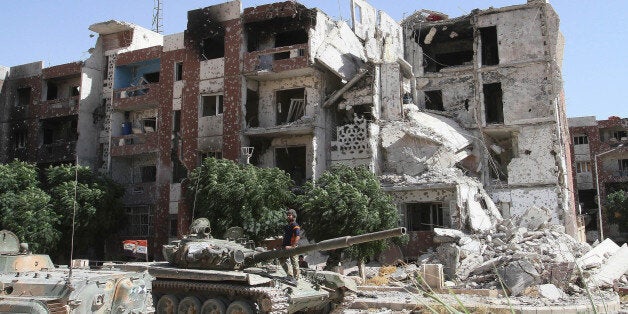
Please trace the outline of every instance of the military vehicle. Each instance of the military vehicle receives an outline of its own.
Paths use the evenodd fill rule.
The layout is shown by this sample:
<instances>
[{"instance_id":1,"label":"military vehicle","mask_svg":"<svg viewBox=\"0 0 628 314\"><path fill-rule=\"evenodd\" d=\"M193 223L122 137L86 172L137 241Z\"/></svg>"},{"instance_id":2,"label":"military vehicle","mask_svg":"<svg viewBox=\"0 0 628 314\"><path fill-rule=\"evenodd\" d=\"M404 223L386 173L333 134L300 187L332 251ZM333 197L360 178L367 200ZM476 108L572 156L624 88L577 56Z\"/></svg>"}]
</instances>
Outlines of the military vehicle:
<instances>
[{"instance_id":1,"label":"military vehicle","mask_svg":"<svg viewBox=\"0 0 628 314\"><path fill-rule=\"evenodd\" d=\"M292 313L297 312L326 313L332 310L338 310L347 304L346 296L356 291L356 285L354 281L336 272L302 269L300 278L295 280L287 276L282 267L271 261L312 251L324 251L347 247L356 244L399 236L405 234L405 228L398 228L355 236L349 236L327 240L290 249L268 250L252 247L251 242L241 238L243 232L230 229L224 239L215 239L211 235L208 219L201 218L194 221L191 227L191 233L182 239L164 246L163 251L166 262L138 263L126 264L125 267L138 271L145 269L156 279L151 283L156 313Z\"/></svg>"},{"instance_id":2,"label":"military vehicle","mask_svg":"<svg viewBox=\"0 0 628 314\"><path fill-rule=\"evenodd\" d=\"M3 229L0 233L0 313L49 313L53 314L70 313L147 313L153 311L150 289L150 282L152 278L146 273L140 273L117 270L90 270L88 261L84 260L80 268L56 267L48 255L29 253L27 244L21 243L15 234Z\"/></svg>"}]
</instances>

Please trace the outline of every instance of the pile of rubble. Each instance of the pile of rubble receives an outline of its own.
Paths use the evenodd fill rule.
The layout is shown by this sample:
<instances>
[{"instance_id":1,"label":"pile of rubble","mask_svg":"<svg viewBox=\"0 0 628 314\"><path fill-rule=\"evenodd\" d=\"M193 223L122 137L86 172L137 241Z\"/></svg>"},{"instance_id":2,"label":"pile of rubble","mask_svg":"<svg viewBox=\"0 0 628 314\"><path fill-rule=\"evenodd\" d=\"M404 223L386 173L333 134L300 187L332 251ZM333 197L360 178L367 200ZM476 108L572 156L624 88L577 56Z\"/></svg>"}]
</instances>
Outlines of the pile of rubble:
<instances>
[{"instance_id":1,"label":"pile of rubble","mask_svg":"<svg viewBox=\"0 0 628 314\"><path fill-rule=\"evenodd\" d=\"M558 299L570 295L586 293L586 289L603 288L627 284L628 262L628 247L625 243L622 248L608 239L593 248L585 243L581 243L565 233L564 226L548 225L546 221L535 217L548 217L543 215L543 209L533 208L524 216L503 220L493 231L469 235L454 229L435 229L434 242L438 244L436 249L418 258L418 265L442 264L443 272L450 281L448 285L462 288L507 290L510 296L537 294L549 299Z\"/></svg>"}]
</instances>

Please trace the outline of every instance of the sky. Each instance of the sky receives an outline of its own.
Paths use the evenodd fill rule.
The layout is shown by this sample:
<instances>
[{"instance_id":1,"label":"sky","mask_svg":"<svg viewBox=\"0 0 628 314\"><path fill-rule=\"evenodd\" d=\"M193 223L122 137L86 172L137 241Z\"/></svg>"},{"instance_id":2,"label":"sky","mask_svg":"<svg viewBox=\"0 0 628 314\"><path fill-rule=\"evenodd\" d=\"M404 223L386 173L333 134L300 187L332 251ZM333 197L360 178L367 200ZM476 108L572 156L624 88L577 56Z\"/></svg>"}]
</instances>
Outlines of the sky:
<instances>
[{"instance_id":1,"label":"sky","mask_svg":"<svg viewBox=\"0 0 628 314\"><path fill-rule=\"evenodd\" d=\"M599 121L611 116L628 117L628 101L618 95L625 87L623 81L627 72L628 44L628 0L605 0L601 1L583 0L549 0L561 19L560 28L566 40L563 64L563 77L568 117L596 116ZM95 45L96 36L87 28L92 24L113 19L133 23L148 29L152 27L153 11L155 0L0 0L0 66L13 66L42 60L45 67L88 59L88 49ZM464 15L476 8L482 9L526 3L526 0L366 0L375 7L386 12L397 21L419 9L427 9L445 13L452 17ZM172 34L184 31L187 24L187 11L225 2L221 0L162 0L163 34ZM306 7L317 7L336 19L350 20L350 0L300 0ZM242 0L242 7L249 7L272 2L267 0Z\"/></svg>"}]
</instances>

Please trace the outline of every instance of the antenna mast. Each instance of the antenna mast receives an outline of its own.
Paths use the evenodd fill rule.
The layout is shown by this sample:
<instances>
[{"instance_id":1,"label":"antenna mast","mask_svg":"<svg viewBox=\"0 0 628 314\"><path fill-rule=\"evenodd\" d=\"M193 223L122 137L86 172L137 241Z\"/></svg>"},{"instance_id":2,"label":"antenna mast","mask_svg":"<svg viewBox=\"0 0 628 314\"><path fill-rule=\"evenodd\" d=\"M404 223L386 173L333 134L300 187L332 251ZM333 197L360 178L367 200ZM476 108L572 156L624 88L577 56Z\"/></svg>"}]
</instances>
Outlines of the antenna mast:
<instances>
[{"instance_id":1,"label":"antenna mast","mask_svg":"<svg viewBox=\"0 0 628 314\"><path fill-rule=\"evenodd\" d=\"M154 0L153 16L152 25L152 31L156 32L157 33L163 33L163 29L162 4L162 0Z\"/></svg>"}]
</instances>

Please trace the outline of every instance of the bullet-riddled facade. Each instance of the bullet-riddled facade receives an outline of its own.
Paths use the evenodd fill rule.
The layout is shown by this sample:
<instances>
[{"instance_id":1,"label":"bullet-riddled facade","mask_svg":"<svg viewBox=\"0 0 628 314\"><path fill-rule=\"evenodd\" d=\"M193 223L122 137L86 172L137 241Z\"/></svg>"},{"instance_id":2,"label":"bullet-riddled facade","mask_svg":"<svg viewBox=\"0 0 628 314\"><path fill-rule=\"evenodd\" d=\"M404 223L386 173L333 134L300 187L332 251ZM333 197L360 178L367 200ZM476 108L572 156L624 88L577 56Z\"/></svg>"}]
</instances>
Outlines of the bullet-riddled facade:
<instances>
[{"instance_id":1,"label":"bullet-riddled facade","mask_svg":"<svg viewBox=\"0 0 628 314\"><path fill-rule=\"evenodd\" d=\"M159 259L161 245L186 231L192 212L190 203L185 201L186 175L208 156L284 169L297 184L319 177L333 163L366 166L381 178L384 189L393 195L402 216L401 224L409 228L414 241L402 252L411 259L431 244L431 229L440 226L482 232L490 230L505 216L518 215L532 207L541 208L552 222L574 229L573 204L569 191L570 177L564 106L560 76L562 41L555 12L544 2L476 12L453 20L435 12L421 10L399 23L364 0L351 0L351 23L333 20L323 12L289 1L242 9L239 0L189 11L187 27L183 32L164 36L127 22L109 21L89 26L99 37L87 61L47 68L38 63L0 69L3 112L14 118L2 122L4 161L19 158L45 164L75 162L109 174L126 188L124 200L130 223L119 236L149 239L151 255ZM43 150L58 147L67 154L55 159L52 153L41 154L49 160L33 159Z\"/></svg>"}]
</instances>

